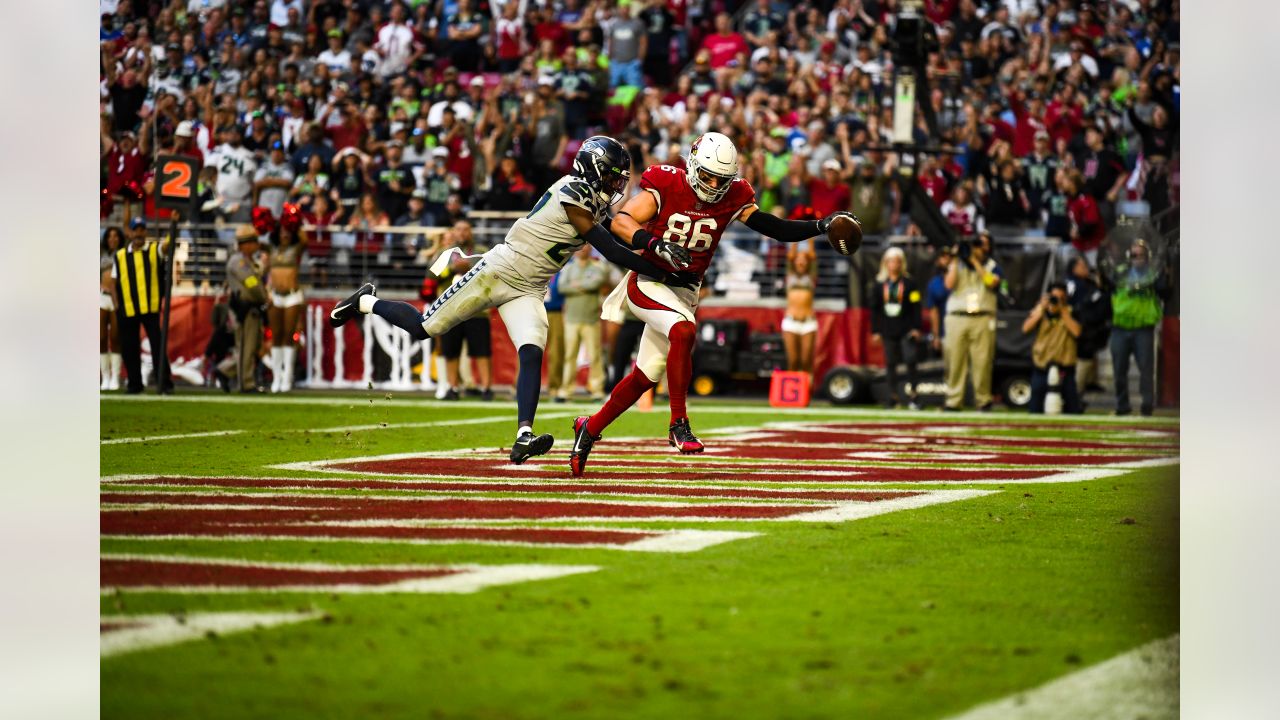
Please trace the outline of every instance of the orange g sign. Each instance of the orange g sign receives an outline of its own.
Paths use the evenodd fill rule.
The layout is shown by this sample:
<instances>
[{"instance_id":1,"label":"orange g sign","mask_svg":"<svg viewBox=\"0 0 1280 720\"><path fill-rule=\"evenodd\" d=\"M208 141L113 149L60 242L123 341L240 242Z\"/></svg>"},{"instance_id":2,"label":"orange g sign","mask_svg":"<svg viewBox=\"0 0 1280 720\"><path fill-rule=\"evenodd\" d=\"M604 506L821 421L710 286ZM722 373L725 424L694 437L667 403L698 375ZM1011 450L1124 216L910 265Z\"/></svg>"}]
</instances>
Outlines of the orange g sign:
<instances>
[{"instance_id":1,"label":"orange g sign","mask_svg":"<svg viewBox=\"0 0 1280 720\"><path fill-rule=\"evenodd\" d=\"M807 407L810 401L811 387L811 379L808 373L802 372L775 370L772 375L770 393L770 405L774 407Z\"/></svg>"},{"instance_id":2,"label":"orange g sign","mask_svg":"<svg viewBox=\"0 0 1280 720\"><path fill-rule=\"evenodd\" d=\"M197 179L199 168L196 160L192 157L179 155L164 155L157 158L156 171L156 206L189 213L193 210L197 196Z\"/></svg>"}]
</instances>

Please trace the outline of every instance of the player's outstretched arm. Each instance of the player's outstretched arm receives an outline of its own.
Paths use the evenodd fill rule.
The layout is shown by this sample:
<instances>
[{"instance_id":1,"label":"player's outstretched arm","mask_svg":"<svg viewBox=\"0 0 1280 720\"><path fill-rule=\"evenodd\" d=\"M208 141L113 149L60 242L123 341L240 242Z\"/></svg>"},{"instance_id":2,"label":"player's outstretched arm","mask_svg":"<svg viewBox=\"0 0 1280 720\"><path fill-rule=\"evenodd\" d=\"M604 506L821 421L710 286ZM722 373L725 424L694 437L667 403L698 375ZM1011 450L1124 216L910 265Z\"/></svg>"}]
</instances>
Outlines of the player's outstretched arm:
<instances>
[{"instance_id":1,"label":"player's outstretched arm","mask_svg":"<svg viewBox=\"0 0 1280 720\"><path fill-rule=\"evenodd\" d=\"M820 220L785 220L764 212L759 212L758 207L753 205L742 212L741 219L748 228L781 242L800 242L825 233L835 217L842 215L848 216L856 220L856 216L846 211L838 211Z\"/></svg>"},{"instance_id":2,"label":"player's outstretched arm","mask_svg":"<svg viewBox=\"0 0 1280 720\"><path fill-rule=\"evenodd\" d=\"M696 285L697 279L691 273L668 272L633 252L621 243L608 231L594 221L593 217L582 208L566 203L563 204L571 224L582 238L596 249L610 262L648 277L655 278L667 285L689 287Z\"/></svg>"}]
</instances>

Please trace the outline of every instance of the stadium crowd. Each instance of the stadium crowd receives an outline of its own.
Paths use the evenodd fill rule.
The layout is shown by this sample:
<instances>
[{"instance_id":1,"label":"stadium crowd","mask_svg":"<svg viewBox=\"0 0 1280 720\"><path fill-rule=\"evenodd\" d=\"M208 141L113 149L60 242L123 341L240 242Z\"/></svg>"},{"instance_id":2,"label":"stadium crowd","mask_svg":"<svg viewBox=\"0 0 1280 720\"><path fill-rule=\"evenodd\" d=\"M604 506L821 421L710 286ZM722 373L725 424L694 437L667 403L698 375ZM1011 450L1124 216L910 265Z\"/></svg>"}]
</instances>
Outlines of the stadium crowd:
<instances>
[{"instance_id":1,"label":"stadium crowd","mask_svg":"<svg viewBox=\"0 0 1280 720\"><path fill-rule=\"evenodd\" d=\"M340 226L355 231L353 252L382 253L379 262L425 265L439 248L440 235L381 235L367 230L388 225L451 227L475 210L524 211L565 168L579 142L594 131L611 133L631 147L635 165L681 164L680 151L706 130L725 132L736 142L762 210L784 215L852 209L862 220L865 234L920 234L892 177L898 154L884 151L893 126L894 24L905 5L918 6L938 37L925 65L931 89L916 100L936 118L936 136L917 111L915 140L945 152L906 158L925 194L961 235L1048 236L1094 267L1098 249L1119 214L1155 214L1178 203L1179 0L832 0L804 4L777 0L408 0L101 0L102 217L122 204L124 219L152 209L151 155L170 151L202 158L200 221L249 222L252 208L263 205L278 219L286 205L296 205L305 225ZM327 256L339 236L316 231L305 245L306 262Z\"/></svg>"}]
</instances>

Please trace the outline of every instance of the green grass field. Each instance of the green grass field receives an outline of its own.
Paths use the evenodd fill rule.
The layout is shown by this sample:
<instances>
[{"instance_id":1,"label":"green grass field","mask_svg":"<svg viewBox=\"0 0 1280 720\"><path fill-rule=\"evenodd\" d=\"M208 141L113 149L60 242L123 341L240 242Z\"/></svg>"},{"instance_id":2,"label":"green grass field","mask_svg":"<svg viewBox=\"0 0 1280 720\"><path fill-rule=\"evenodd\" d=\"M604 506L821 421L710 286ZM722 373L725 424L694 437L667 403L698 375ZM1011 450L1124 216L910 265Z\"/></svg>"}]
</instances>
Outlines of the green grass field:
<instances>
[{"instance_id":1,"label":"green grass field","mask_svg":"<svg viewBox=\"0 0 1280 720\"><path fill-rule=\"evenodd\" d=\"M781 413L760 404L691 405L694 424L714 454L683 458L665 453L666 412L628 413L609 429L580 488L566 485L570 419L586 406L543 405L539 425L558 436L549 466L517 476L493 459L513 433L512 404L450 404L372 393L236 401L224 396L182 396L161 401L102 401L104 643L122 616L169 614L183 620L214 612L301 612L310 620L237 632L202 633L190 640L102 657L102 716L111 718L725 717L936 718L1043 683L1178 631L1178 465L1117 469L1105 463L1094 478L1059 483L1003 479L1000 473L1039 468L1050 478L1108 450L1073 446L1117 442L1115 453L1170 458L1177 454L1176 418L1120 424L1104 420L832 411ZM471 593L304 591L249 588L216 570L175 576L138 555L242 562L382 566L594 566L593 572L491 586ZM320 537L321 523L337 534L372 526L407 533L462 527L517 531L630 530L660 537L671 530L755 533L686 552L633 551L601 543L499 543L458 539L411 543L390 538ZM823 507L871 507L892 489L912 493L982 489L990 494L850 519L805 520L800 514ZM397 466L274 469L271 465L430 452L440 454ZM870 499L837 505L811 495L862 489ZM545 517L506 517L502 513L546 505ZM936 482L957 467L973 473L974 481ZM302 536L264 538L266 522ZM770 520L736 515L772 508L783 514ZM601 518L594 507L649 514ZM149 479L180 475L238 479L221 481ZM1044 456L1032 462L1008 454L1031 451ZM413 502L435 514L407 516ZM266 477L296 480L254 485ZM738 445L733 438L763 427ZM857 440L863 431L884 441Z\"/></svg>"}]
</instances>

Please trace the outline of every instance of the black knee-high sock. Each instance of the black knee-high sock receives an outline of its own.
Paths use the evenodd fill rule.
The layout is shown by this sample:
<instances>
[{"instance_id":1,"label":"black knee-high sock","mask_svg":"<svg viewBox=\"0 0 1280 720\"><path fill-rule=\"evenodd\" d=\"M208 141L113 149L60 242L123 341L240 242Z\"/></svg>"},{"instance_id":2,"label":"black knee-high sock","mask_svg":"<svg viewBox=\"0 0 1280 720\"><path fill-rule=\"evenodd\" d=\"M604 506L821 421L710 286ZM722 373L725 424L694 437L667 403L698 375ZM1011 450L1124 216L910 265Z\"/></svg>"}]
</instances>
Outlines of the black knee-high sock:
<instances>
[{"instance_id":1,"label":"black knee-high sock","mask_svg":"<svg viewBox=\"0 0 1280 720\"><path fill-rule=\"evenodd\" d=\"M394 325L405 330L416 340L426 340L429 336L422 324L422 313L412 305L404 302L381 300L377 300L373 306L373 314L377 314L390 322Z\"/></svg>"},{"instance_id":2,"label":"black knee-high sock","mask_svg":"<svg viewBox=\"0 0 1280 720\"><path fill-rule=\"evenodd\" d=\"M536 412L540 393L543 356L543 349L528 343L518 348L519 368L516 386L516 397L518 412L518 421L520 426L532 426Z\"/></svg>"}]
</instances>

